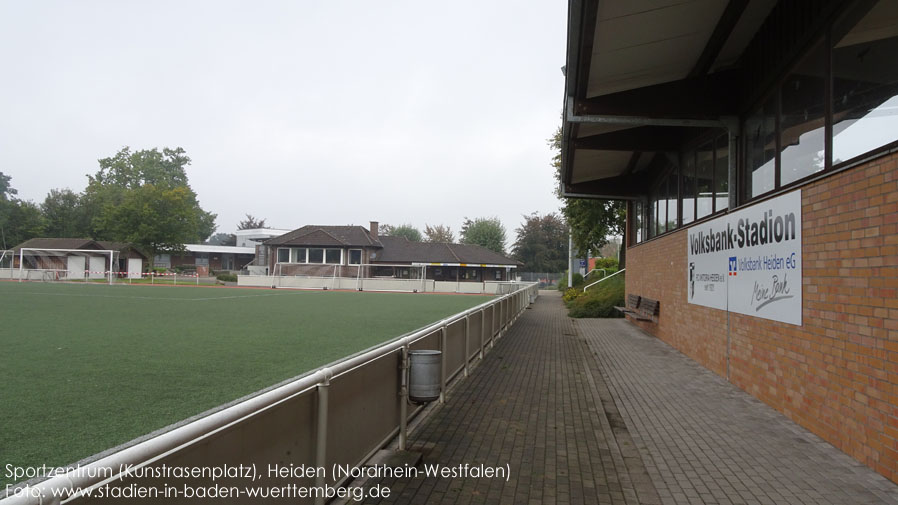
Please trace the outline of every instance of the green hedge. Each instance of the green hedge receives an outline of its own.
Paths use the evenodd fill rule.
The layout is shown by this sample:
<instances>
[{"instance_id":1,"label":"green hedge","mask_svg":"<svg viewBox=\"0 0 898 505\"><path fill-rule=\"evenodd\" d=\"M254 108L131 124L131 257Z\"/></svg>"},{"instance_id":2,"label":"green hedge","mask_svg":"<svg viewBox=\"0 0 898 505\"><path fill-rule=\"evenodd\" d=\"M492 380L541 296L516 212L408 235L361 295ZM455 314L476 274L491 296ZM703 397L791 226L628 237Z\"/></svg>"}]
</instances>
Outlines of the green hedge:
<instances>
[{"instance_id":1,"label":"green hedge","mask_svg":"<svg viewBox=\"0 0 898 505\"><path fill-rule=\"evenodd\" d=\"M220 274L215 277L220 281L225 282L237 282L237 275L231 274Z\"/></svg>"},{"instance_id":2,"label":"green hedge","mask_svg":"<svg viewBox=\"0 0 898 505\"><path fill-rule=\"evenodd\" d=\"M567 303L570 317L579 318L600 318L623 317L619 311L615 310L613 306L623 306L625 298L625 272L598 284L592 287L587 291L573 298Z\"/></svg>"}]
</instances>

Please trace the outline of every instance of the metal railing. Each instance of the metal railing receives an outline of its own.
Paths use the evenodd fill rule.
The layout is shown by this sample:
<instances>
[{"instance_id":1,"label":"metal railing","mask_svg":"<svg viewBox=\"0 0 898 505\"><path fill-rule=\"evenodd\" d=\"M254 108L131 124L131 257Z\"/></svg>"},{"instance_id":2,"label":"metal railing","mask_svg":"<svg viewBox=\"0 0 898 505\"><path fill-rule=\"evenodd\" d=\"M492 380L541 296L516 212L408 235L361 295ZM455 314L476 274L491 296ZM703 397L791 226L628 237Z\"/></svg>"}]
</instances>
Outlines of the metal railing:
<instances>
[{"instance_id":1,"label":"metal railing","mask_svg":"<svg viewBox=\"0 0 898 505\"><path fill-rule=\"evenodd\" d=\"M606 276L596 281L585 286L584 286L583 290L585 293L587 289L593 286L613 277L625 271L626 269L624 268L612 274Z\"/></svg>"},{"instance_id":2,"label":"metal railing","mask_svg":"<svg viewBox=\"0 0 898 505\"><path fill-rule=\"evenodd\" d=\"M7 496L1 505L35 505L91 502L102 488L107 495L118 489L124 490L138 486L155 489L190 483L203 486L205 481L154 477L147 480L143 469L183 467L221 467L224 463L252 465L269 478L257 484L268 487L287 486L337 486L350 480L333 475L297 476L270 476L271 465L286 468L300 466L331 469L335 464L359 466L398 435L400 447L404 448L408 435L407 421L422 407L416 405L409 413L405 375L408 350L440 349L442 389L459 374L467 376L471 363L480 358L538 295L537 284L526 284L512 293L501 296L374 348L356 354L263 391L257 394L110 454ZM226 476L213 482L218 486L248 486L245 480ZM229 497L228 503L256 503L258 499L245 496Z\"/></svg>"}]
</instances>

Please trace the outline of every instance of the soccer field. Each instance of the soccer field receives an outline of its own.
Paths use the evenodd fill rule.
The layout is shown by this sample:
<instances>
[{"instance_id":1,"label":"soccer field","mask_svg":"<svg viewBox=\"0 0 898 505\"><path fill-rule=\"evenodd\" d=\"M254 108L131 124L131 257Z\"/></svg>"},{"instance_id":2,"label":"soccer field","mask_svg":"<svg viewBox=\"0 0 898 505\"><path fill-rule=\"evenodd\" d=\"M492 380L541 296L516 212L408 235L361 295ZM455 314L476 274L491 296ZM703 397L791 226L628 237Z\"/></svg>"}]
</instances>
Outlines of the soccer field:
<instances>
[{"instance_id":1,"label":"soccer field","mask_svg":"<svg viewBox=\"0 0 898 505\"><path fill-rule=\"evenodd\" d=\"M0 466L64 465L73 462L325 364L383 342L489 300L481 296L189 287L92 285L0 282Z\"/></svg>"}]
</instances>

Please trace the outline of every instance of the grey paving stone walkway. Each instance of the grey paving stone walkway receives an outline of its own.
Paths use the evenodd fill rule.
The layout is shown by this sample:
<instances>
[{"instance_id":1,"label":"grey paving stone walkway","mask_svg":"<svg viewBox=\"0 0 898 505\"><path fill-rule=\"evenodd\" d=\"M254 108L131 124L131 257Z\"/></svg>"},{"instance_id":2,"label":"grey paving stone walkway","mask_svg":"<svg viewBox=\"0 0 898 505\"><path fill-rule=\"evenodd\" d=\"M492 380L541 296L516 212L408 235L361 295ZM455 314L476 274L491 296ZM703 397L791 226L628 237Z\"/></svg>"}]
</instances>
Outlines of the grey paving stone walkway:
<instances>
[{"instance_id":1,"label":"grey paving stone walkway","mask_svg":"<svg viewBox=\"0 0 898 505\"><path fill-rule=\"evenodd\" d=\"M435 409L410 436L410 450L422 452L424 463L453 467L466 464L510 468L509 478L444 478L424 476L382 479L369 482L391 487L392 495L381 503L526 504L757 504L806 503L863 504L898 503L898 487L658 340L622 320L569 320L557 293L541 292L540 300L527 311L467 379L450 391L448 402Z\"/></svg>"}]
</instances>

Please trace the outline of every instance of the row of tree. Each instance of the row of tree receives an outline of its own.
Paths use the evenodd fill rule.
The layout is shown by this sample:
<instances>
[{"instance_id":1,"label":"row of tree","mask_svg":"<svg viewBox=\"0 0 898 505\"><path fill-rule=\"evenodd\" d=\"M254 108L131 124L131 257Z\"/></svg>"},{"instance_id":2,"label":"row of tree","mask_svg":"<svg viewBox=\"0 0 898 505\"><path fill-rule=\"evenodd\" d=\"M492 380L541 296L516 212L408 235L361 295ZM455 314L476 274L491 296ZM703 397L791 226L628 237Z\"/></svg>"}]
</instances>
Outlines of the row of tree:
<instances>
[{"instance_id":1,"label":"row of tree","mask_svg":"<svg viewBox=\"0 0 898 505\"><path fill-rule=\"evenodd\" d=\"M133 151L126 147L113 156L99 160L100 170L92 176L88 175L88 185L82 193L76 193L68 189L52 189L41 204L18 199L9 176L0 173L0 237L4 248L10 248L32 237L85 238L133 243L149 254L181 251L186 243L202 242L214 232L216 215L201 209L196 194L189 185L185 168L191 161L181 147Z\"/></svg>"},{"instance_id":2,"label":"row of tree","mask_svg":"<svg viewBox=\"0 0 898 505\"><path fill-rule=\"evenodd\" d=\"M464 244L473 244L482 246L501 254L505 254L506 229L497 217L490 217L471 219L465 217L459 236L460 242ZM385 235L404 237L413 242L448 243L456 242L455 235L449 226L441 225L425 225L424 233L410 224L392 225L386 224L381 226L381 233Z\"/></svg>"},{"instance_id":3,"label":"row of tree","mask_svg":"<svg viewBox=\"0 0 898 505\"><path fill-rule=\"evenodd\" d=\"M522 263L521 270L531 272L561 272L567 268L568 250L568 235L567 226L559 215L552 213L544 215L535 213L525 216L521 226L515 230L516 238L511 250L511 256ZM465 218L459 237L461 243L479 245L501 254L505 254L506 230L498 218L494 217L471 219ZM414 242L455 243L455 236L450 227L444 225L426 226L423 233L411 224L383 225L380 229L384 235L404 237Z\"/></svg>"}]
</instances>

